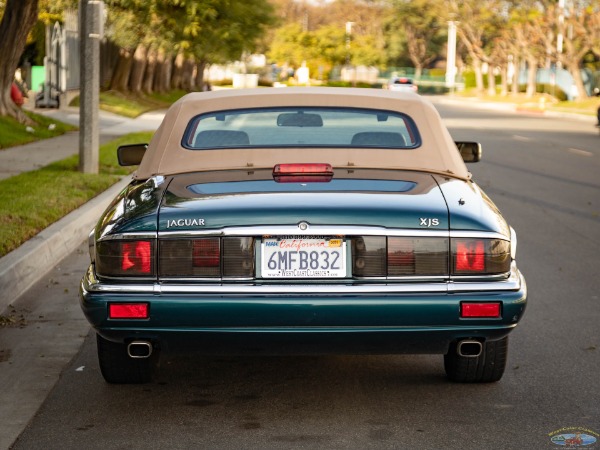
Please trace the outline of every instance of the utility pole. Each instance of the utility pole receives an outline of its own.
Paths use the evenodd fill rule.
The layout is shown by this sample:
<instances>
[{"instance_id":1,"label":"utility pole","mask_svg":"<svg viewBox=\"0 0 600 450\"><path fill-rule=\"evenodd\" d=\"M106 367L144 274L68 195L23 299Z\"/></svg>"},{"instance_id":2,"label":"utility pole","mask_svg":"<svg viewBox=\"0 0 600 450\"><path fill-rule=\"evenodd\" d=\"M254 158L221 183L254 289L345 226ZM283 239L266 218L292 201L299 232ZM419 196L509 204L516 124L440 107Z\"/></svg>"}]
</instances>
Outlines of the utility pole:
<instances>
[{"instance_id":1,"label":"utility pole","mask_svg":"<svg viewBox=\"0 0 600 450\"><path fill-rule=\"evenodd\" d=\"M103 12L104 4L102 0L79 0L80 20L80 113L79 158L79 171L85 173L98 173L99 145L99 114L100 66L100 43L103 33Z\"/></svg>"}]
</instances>

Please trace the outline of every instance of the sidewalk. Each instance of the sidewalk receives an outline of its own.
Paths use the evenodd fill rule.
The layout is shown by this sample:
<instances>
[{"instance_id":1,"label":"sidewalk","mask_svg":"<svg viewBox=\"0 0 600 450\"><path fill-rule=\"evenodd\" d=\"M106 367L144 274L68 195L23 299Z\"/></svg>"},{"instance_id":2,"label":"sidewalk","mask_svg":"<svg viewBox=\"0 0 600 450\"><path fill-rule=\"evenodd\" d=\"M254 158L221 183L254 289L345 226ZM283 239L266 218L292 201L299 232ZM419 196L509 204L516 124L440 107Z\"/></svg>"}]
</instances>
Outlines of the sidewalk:
<instances>
[{"instance_id":1,"label":"sidewalk","mask_svg":"<svg viewBox=\"0 0 600 450\"><path fill-rule=\"evenodd\" d=\"M539 104L534 108L529 108L525 105L520 105L516 103L505 102L507 103L486 101L473 97L463 97L450 95L446 96L441 95L439 96L431 96L430 100L443 104L467 106L473 108L499 111L517 113L532 114L549 117L571 119L592 124L596 124L597 120L593 115L588 115L569 112L560 112L547 109L542 109Z\"/></svg>"},{"instance_id":2,"label":"sidewalk","mask_svg":"<svg viewBox=\"0 0 600 450\"><path fill-rule=\"evenodd\" d=\"M0 258L0 313L49 271L55 263L69 254L83 242L101 214L111 200L128 182L127 177L105 192L63 218L12 252ZM34 170L77 153L79 149L79 132L75 131L53 138L0 151L0 179L5 179L23 172ZM126 118L101 110L99 122L101 144L128 133L142 131L152 131L159 127L165 111L146 113L135 119ZM65 110L36 110L36 113L43 114L69 124L79 126L79 112L77 108L69 108Z\"/></svg>"}]
</instances>

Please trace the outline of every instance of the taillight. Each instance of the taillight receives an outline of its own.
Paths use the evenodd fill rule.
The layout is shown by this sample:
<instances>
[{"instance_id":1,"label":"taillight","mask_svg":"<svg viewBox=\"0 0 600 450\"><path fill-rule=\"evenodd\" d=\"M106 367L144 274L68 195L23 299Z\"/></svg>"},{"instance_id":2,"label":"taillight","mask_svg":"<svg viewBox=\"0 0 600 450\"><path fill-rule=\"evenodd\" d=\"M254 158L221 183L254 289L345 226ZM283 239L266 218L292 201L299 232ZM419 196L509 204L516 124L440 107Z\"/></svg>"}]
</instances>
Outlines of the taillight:
<instances>
[{"instance_id":1,"label":"taillight","mask_svg":"<svg viewBox=\"0 0 600 450\"><path fill-rule=\"evenodd\" d=\"M280 183L303 182L330 182L333 176L333 169L331 165L326 163L296 163L292 164L278 164L273 167L273 177L275 181Z\"/></svg>"},{"instance_id":2,"label":"taillight","mask_svg":"<svg viewBox=\"0 0 600 450\"><path fill-rule=\"evenodd\" d=\"M444 238L421 238L399 237L363 236L352 239L353 265L353 275L359 277L387 277L410 276L432 276L448 274L448 240Z\"/></svg>"},{"instance_id":3,"label":"taillight","mask_svg":"<svg viewBox=\"0 0 600 450\"><path fill-rule=\"evenodd\" d=\"M457 241L455 245L456 246L455 257L455 272L483 272L485 269L485 254L483 241L466 241Z\"/></svg>"},{"instance_id":4,"label":"taillight","mask_svg":"<svg viewBox=\"0 0 600 450\"><path fill-rule=\"evenodd\" d=\"M248 278L254 276L254 239L249 237L209 237L207 238L173 239L165 239L160 241L159 254L159 276L165 278L206 278L217 277Z\"/></svg>"},{"instance_id":5,"label":"taillight","mask_svg":"<svg viewBox=\"0 0 600 450\"><path fill-rule=\"evenodd\" d=\"M419 238L397 237L389 237L387 251L387 275L392 277L410 275L421 276L448 275L448 240L444 238Z\"/></svg>"},{"instance_id":6,"label":"taillight","mask_svg":"<svg viewBox=\"0 0 600 450\"><path fill-rule=\"evenodd\" d=\"M101 277L155 277L154 248L154 240L108 240L98 242L96 250L96 272Z\"/></svg>"},{"instance_id":7,"label":"taillight","mask_svg":"<svg viewBox=\"0 0 600 450\"><path fill-rule=\"evenodd\" d=\"M140 274L149 274L151 271L152 254L151 243L148 241L137 241L133 242L123 242L121 248L122 255L121 262L121 269L125 272L134 272Z\"/></svg>"},{"instance_id":8,"label":"taillight","mask_svg":"<svg viewBox=\"0 0 600 450\"><path fill-rule=\"evenodd\" d=\"M386 249L386 238L378 236L363 236L352 239L353 267L353 275L359 277L382 277L386 276L387 269L386 258L387 260Z\"/></svg>"},{"instance_id":9,"label":"taillight","mask_svg":"<svg viewBox=\"0 0 600 450\"><path fill-rule=\"evenodd\" d=\"M452 238L451 243L447 238L437 237L426 238L406 237L359 236L352 239L353 273L355 277L389 277L467 275L491 275L504 274L510 271L511 258L509 241L497 239ZM450 248L452 257L448 258Z\"/></svg>"},{"instance_id":10,"label":"taillight","mask_svg":"<svg viewBox=\"0 0 600 450\"><path fill-rule=\"evenodd\" d=\"M452 273L458 275L465 275L469 274L476 275L499 274L505 273L510 271L511 258L510 251L510 242L498 239L452 239Z\"/></svg>"},{"instance_id":11,"label":"taillight","mask_svg":"<svg viewBox=\"0 0 600 450\"><path fill-rule=\"evenodd\" d=\"M197 239L192 241L192 263L193 267L206 268L211 268L220 267L220 240L217 238L210 238L206 239Z\"/></svg>"}]
</instances>

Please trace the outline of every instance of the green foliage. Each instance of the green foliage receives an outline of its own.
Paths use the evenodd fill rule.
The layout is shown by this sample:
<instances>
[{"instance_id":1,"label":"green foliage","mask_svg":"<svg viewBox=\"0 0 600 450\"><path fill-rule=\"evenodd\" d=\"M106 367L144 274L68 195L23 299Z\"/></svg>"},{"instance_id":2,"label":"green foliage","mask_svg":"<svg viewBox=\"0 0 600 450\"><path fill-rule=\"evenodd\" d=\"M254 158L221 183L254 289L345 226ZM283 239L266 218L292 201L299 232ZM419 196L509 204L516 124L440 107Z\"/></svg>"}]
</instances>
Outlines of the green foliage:
<instances>
[{"instance_id":1,"label":"green foliage","mask_svg":"<svg viewBox=\"0 0 600 450\"><path fill-rule=\"evenodd\" d=\"M215 63L239 59L243 51L251 51L268 26L274 22L273 8L267 0L127 0L107 0L109 15L107 34L118 45L124 48L132 49L141 43L174 52L182 51L188 56L194 57L199 61Z\"/></svg>"},{"instance_id":2,"label":"green foliage","mask_svg":"<svg viewBox=\"0 0 600 450\"><path fill-rule=\"evenodd\" d=\"M446 31L446 22L444 16L445 5L435 0L391 0L391 9L385 24L386 36L388 43L388 57L390 63L397 63L406 58L410 59L413 65L424 67L440 54L447 40Z\"/></svg>"},{"instance_id":3,"label":"green foliage","mask_svg":"<svg viewBox=\"0 0 600 450\"><path fill-rule=\"evenodd\" d=\"M54 163L36 171L28 172L0 181L0 257L13 250L48 226L107 189L130 170L117 165L116 149L119 145L144 142L149 142L153 133L133 133L101 146L99 157L100 174L85 174L78 172L78 155Z\"/></svg>"},{"instance_id":4,"label":"green foliage","mask_svg":"<svg viewBox=\"0 0 600 450\"><path fill-rule=\"evenodd\" d=\"M346 34L345 28L335 24L325 25L314 31L306 31L298 23L291 23L277 29L270 47L269 58L281 64L286 64L297 68L305 63L313 74L318 72L319 66L327 72L331 70L333 66L345 64L348 60L351 65L378 65L385 62L385 56L383 46L379 46L377 38L369 34L363 34L352 36Z\"/></svg>"}]
</instances>

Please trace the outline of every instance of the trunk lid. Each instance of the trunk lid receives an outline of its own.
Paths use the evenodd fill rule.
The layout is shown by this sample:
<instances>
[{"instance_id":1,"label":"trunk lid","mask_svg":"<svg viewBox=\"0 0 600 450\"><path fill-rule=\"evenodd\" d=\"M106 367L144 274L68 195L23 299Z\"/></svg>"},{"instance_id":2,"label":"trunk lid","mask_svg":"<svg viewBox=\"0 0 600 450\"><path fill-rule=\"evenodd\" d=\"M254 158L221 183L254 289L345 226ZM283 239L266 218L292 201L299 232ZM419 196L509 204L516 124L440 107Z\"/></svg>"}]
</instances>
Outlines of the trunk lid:
<instances>
[{"instance_id":1,"label":"trunk lid","mask_svg":"<svg viewBox=\"0 0 600 450\"><path fill-rule=\"evenodd\" d=\"M446 203L437 183L432 175L403 171L381 170L337 170L331 182L301 182L279 183L274 181L270 170L244 171L228 171L179 175L171 179L159 211L159 231L193 231L231 227L254 226L294 225L304 221L313 226L323 225L352 226L372 226L392 228L448 230L448 211Z\"/></svg>"}]
</instances>

